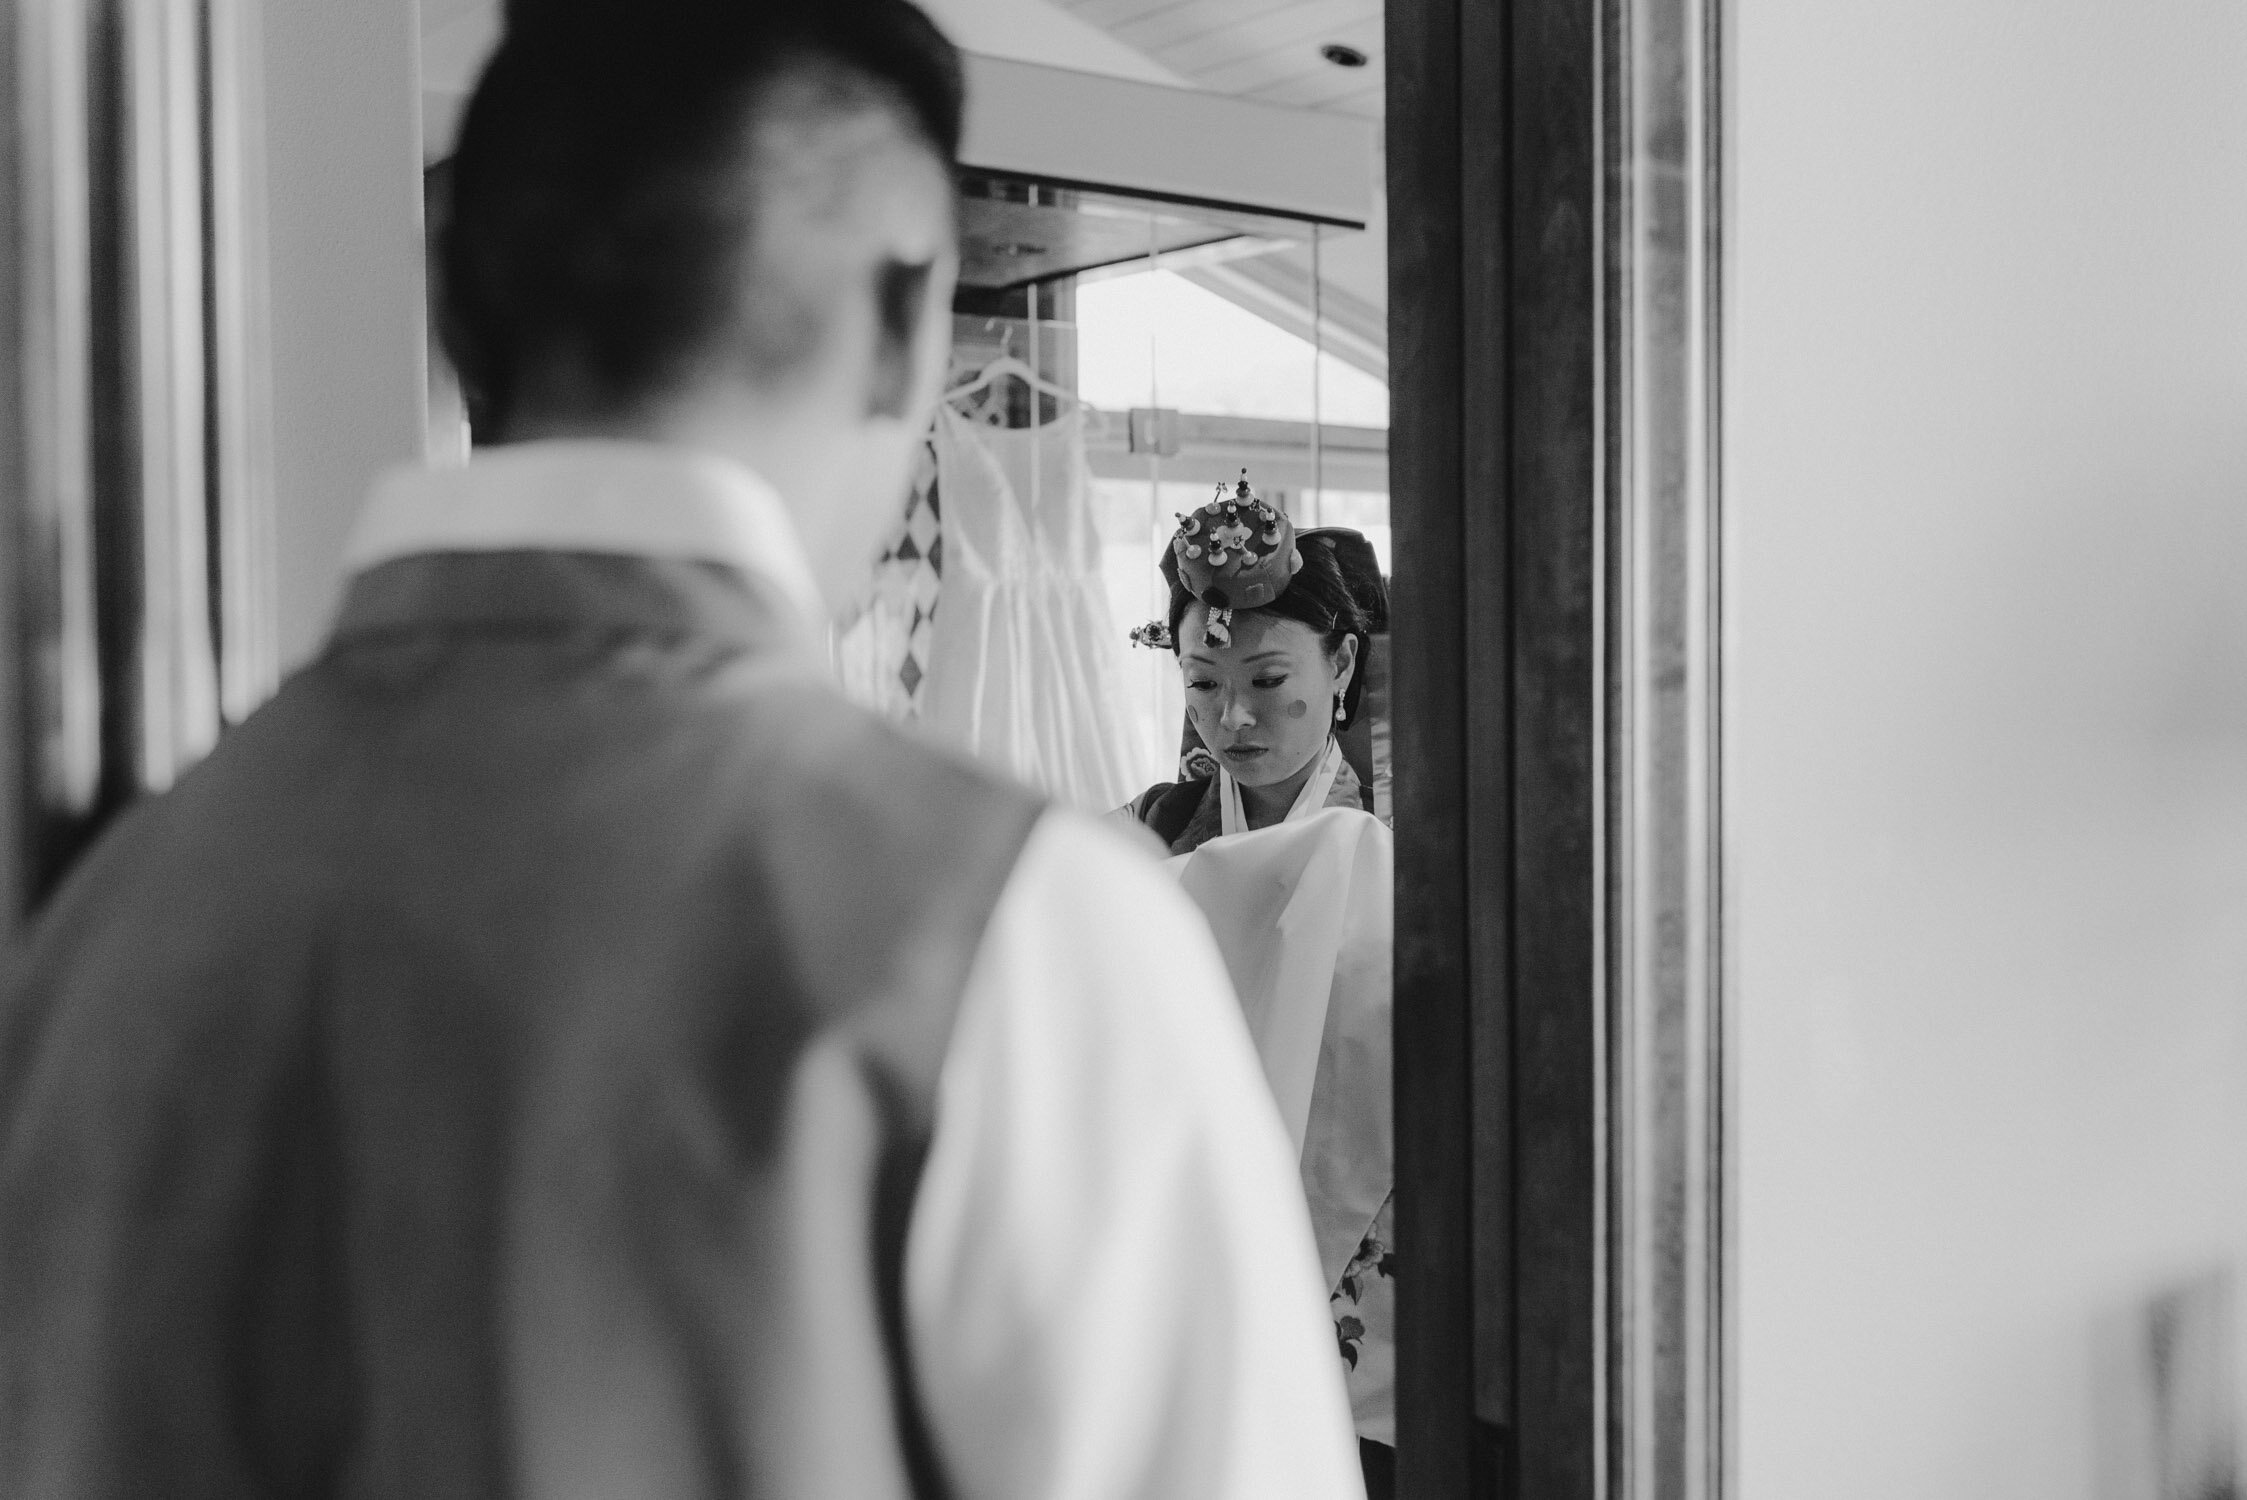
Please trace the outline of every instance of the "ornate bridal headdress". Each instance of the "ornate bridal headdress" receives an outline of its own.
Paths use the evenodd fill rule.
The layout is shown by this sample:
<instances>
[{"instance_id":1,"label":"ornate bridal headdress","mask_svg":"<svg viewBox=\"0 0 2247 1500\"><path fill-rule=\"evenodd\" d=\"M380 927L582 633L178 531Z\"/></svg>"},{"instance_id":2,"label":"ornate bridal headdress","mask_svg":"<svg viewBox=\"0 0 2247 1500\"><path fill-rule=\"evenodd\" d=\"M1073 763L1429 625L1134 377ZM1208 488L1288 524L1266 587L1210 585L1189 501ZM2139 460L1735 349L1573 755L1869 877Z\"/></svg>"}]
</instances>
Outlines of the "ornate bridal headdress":
<instances>
[{"instance_id":1,"label":"ornate bridal headdress","mask_svg":"<svg viewBox=\"0 0 2247 1500\"><path fill-rule=\"evenodd\" d=\"M1253 493L1244 470L1236 486L1219 485L1214 500L1178 519L1180 523L1159 563L1164 577L1208 607L1205 644L1217 648L1231 644L1230 628L1234 611L1266 606L1284 592L1303 565L1290 518ZM1157 620L1131 632L1136 644L1175 649L1171 631Z\"/></svg>"}]
</instances>

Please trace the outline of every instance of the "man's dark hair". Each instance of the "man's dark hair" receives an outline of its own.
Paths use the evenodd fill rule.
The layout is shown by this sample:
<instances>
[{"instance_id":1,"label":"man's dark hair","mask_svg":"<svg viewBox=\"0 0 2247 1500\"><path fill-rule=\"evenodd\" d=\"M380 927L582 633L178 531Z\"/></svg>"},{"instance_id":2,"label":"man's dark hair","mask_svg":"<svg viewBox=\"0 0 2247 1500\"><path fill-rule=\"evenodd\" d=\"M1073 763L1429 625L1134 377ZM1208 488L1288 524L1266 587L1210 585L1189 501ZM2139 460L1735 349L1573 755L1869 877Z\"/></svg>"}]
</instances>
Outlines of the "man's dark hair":
<instances>
[{"instance_id":1,"label":"man's dark hair","mask_svg":"<svg viewBox=\"0 0 2247 1500\"><path fill-rule=\"evenodd\" d=\"M467 105L452 158L437 272L440 336L468 394L477 427L504 426L527 381L563 362L618 408L657 391L748 312L751 360L779 374L806 342L799 309L738 309L734 303L763 195L747 175L752 159L750 120L778 84L802 82L834 113L888 109L950 172L959 146L964 92L957 50L910 0L512 0L503 39Z\"/></svg>"}]
</instances>

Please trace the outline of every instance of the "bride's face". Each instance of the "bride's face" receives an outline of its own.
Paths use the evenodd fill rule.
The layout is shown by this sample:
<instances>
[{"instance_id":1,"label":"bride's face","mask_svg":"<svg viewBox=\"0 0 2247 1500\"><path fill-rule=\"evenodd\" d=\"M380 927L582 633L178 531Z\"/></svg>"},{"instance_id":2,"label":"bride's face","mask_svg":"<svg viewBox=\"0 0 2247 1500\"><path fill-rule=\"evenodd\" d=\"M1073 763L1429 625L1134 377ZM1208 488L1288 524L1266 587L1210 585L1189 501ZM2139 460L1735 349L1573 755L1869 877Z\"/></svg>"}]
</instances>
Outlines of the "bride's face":
<instances>
[{"instance_id":1,"label":"bride's face","mask_svg":"<svg viewBox=\"0 0 2247 1500\"><path fill-rule=\"evenodd\" d=\"M1189 607L1179 626L1179 657L1188 712L1200 736L1227 771L1243 786L1264 786L1288 780L1321 753L1335 725L1335 710L1355 668L1356 640L1347 637L1335 652L1326 651L1319 633L1304 623L1258 611L1238 613L1231 624L1231 645L1211 646L1204 641L1208 610L1199 602Z\"/></svg>"}]
</instances>

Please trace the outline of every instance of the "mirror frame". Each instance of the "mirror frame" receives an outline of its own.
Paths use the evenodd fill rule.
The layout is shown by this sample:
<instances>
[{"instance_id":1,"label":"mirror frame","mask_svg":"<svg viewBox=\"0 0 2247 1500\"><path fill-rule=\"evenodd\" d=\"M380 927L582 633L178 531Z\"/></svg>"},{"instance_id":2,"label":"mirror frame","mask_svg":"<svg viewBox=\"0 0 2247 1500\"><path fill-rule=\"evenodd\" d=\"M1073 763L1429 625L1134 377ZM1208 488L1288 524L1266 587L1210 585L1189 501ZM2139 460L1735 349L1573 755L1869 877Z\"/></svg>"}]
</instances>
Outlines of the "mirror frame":
<instances>
[{"instance_id":1,"label":"mirror frame","mask_svg":"<svg viewBox=\"0 0 2247 1500\"><path fill-rule=\"evenodd\" d=\"M1670 1497L1713 1500L1730 1486L1730 1267L1721 765L1719 446L1722 0L1390 0L1387 11L1398 866L1396 1051L1399 1242L1399 1493L1404 1496Z\"/></svg>"},{"instance_id":2,"label":"mirror frame","mask_svg":"<svg viewBox=\"0 0 2247 1500\"><path fill-rule=\"evenodd\" d=\"M1397 1036L1401 1491L1411 1500L1470 1495L1720 1497L1731 1483L1730 1156L1724 903L1719 442L1722 0L1388 0L1387 39L1398 784ZM27 6L0 27L11 134L0 157L0 326L19 355L0 382L0 468L19 492L48 493L46 464L86 462L76 423L29 411L36 373L78 391L92 376L57 368L94 293L50 278L86 172L69 131L83 100L33 89L42 62L85 46L68 7ZM63 627L63 612L29 590L29 560L56 545L17 505L0 508L0 696L31 710L49 689L16 675L25 634ZM0 745L0 929L11 924L36 877L21 855L47 811L29 793L45 714L23 714ZM238 627L242 698L271 681L272 602ZM220 386L264 364L260 309L245 305L223 320L252 341L220 364ZM269 491L253 482L231 515L253 560L270 547ZM256 301L255 224L222 269L220 293ZM248 44L248 0L225 0L220 63ZM260 185L225 176L219 206L252 215ZM220 144L257 138L223 87ZM221 429L254 452L261 418ZM82 608L67 625L87 654Z\"/></svg>"}]
</instances>

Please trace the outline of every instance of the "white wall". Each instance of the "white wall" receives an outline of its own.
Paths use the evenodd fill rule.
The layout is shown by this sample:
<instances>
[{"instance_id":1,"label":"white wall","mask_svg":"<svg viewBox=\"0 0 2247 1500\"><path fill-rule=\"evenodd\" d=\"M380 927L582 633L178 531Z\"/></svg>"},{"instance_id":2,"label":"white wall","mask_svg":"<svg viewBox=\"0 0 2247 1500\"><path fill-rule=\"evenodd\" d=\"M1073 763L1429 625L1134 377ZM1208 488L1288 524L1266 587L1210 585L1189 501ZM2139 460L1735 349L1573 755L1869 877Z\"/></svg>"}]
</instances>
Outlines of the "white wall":
<instances>
[{"instance_id":1,"label":"white wall","mask_svg":"<svg viewBox=\"0 0 2247 1500\"><path fill-rule=\"evenodd\" d=\"M1731 728L1741 1048L1741 1469L1744 1500L2088 1500L2094 1493L2093 1323L2172 1273L2247 1254L2247 6L2226 0L1887 0L1878 6L1735 0L1727 387L1734 712Z\"/></svg>"},{"instance_id":2,"label":"white wall","mask_svg":"<svg viewBox=\"0 0 2247 1500\"><path fill-rule=\"evenodd\" d=\"M263 5L265 147L268 193L280 634L283 665L295 666L317 647L331 621L341 584L340 545L372 478L385 467L421 456L426 402L418 36L416 0L352 0L348 3L267 0Z\"/></svg>"}]
</instances>

